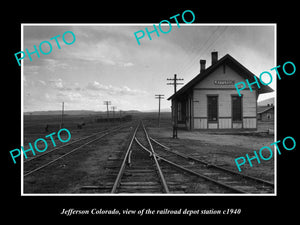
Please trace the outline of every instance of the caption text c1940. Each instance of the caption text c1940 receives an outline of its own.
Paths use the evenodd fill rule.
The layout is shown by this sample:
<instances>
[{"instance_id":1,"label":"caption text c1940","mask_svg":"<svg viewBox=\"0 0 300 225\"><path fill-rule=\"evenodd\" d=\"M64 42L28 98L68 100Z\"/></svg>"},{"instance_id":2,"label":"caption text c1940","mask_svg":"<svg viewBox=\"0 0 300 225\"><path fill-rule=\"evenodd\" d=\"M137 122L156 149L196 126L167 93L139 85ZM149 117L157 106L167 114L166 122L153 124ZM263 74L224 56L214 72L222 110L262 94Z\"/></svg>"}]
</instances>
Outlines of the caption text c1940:
<instances>
[{"instance_id":1,"label":"caption text c1940","mask_svg":"<svg viewBox=\"0 0 300 225\"><path fill-rule=\"evenodd\" d=\"M188 208L182 209L183 208L175 209L170 209L166 208L162 209L155 209L145 208L137 210L135 209L125 209L121 210L117 209L101 209L94 208L90 210L91 209L78 209L71 208L67 209L62 209L61 213L59 214L68 216L77 215L113 215L117 216L124 215L136 215L140 216L147 215L184 215L188 216L207 215L237 215L241 214L242 210L239 208L216 209L210 208L212 209L186 209Z\"/></svg>"}]
</instances>

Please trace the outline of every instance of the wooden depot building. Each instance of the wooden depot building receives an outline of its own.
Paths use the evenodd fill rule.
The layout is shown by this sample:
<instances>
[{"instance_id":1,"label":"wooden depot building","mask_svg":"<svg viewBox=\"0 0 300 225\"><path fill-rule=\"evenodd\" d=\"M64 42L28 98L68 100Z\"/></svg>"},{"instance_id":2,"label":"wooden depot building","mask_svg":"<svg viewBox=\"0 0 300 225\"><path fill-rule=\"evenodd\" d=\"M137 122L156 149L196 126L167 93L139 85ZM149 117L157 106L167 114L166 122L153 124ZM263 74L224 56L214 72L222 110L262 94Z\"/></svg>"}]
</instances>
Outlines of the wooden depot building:
<instances>
[{"instance_id":1,"label":"wooden depot building","mask_svg":"<svg viewBox=\"0 0 300 225\"><path fill-rule=\"evenodd\" d=\"M252 85L252 93L248 87L241 92L242 96L239 96L235 87L235 83L242 82L246 82L245 79L248 79L250 84L255 81L254 77L255 75L228 54L218 60L218 52L212 52L212 65L205 69L206 60L200 60L200 73L168 99L172 101L172 112L173 124L176 123L175 116L177 113L177 123L178 127L185 127L190 130L193 129L257 129L257 100L259 95L274 91L268 86L262 85L259 90L256 84Z\"/></svg>"}]
</instances>

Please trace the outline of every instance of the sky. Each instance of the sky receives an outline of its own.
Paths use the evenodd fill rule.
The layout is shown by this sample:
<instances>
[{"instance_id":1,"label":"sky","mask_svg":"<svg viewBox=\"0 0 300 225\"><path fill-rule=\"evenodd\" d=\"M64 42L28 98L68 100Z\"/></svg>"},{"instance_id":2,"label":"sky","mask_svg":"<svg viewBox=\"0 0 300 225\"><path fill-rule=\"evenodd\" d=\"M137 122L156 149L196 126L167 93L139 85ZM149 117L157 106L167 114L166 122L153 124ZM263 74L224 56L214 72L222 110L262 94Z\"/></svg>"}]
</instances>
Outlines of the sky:
<instances>
[{"instance_id":1,"label":"sky","mask_svg":"<svg viewBox=\"0 0 300 225\"><path fill-rule=\"evenodd\" d=\"M60 110L63 101L66 110L85 110L106 111L105 101L111 101L110 107L115 106L117 110L132 110L149 111L158 109L158 100L154 95L162 93L165 97L161 101L161 109L170 109L171 103L166 99L172 95L174 90L173 86L167 84L167 78L173 78L176 73L185 85L198 74L200 70L199 59L206 59L206 67L211 66L211 51L218 51L219 59L228 53L257 76L264 71L268 71L275 75L270 69L276 66L275 55L275 25L261 24L252 25L246 24L223 25L219 24L180 24L179 29L176 22L169 33L160 33L159 38L155 33L151 33L152 41L146 36L140 40L139 46L133 33L146 28L153 31L153 24L73 24L67 25L51 24L23 24L23 52L26 48L30 52L34 51L34 44L38 48L41 42L46 41L50 42L53 50L47 55L31 54L32 61L26 56L22 61L23 97L23 112L37 111ZM72 31L77 39L73 44L68 45L63 42L62 35L67 31ZM275 92L259 96L259 101L275 96ZM70 44L73 40L71 33L66 33L64 37L66 42ZM45 43L41 46L44 52L50 51L49 45ZM58 35L57 40L61 48L59 49L54 39L49 39ZM275 78L269 86L275 90ZM166 31L170 28L167 24L161 28Z\"/></svg>"}]
</instances>

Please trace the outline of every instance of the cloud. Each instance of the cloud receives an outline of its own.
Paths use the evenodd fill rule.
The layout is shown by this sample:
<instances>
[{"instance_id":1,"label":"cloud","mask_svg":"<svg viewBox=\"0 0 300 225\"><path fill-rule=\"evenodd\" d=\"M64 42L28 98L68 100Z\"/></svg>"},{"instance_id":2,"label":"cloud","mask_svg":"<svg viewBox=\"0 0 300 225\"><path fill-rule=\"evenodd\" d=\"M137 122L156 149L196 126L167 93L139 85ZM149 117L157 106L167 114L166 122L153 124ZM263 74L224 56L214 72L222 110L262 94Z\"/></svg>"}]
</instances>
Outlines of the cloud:
<instances>
[{"instance_id":1,"label":"cloud","mask_svg":"<svg viewBox=\"0 0 300 225\"><path fill-rule=\"evenodd\" d=\"M103 85L96 81L92 82L89 82L86 87L86 89L92 90L103 91L111 95L145 95L149 94L147 92L142 90L132 89L126 86L120 87L118 87L110 85Z\"/></svg>"},{"instance_id":2,"label":"cloud","mask_svg":"<svg viewBox=\"0 0 300 225\"><path fill-rule=\"evenodd\" d=\"M80 102L84 100L85 99L85 95L84 97L81 93L71 90L67 90L69 91L58 91L54 93L45 93L44 95L48 103L49 102L53 103L58 102Z\"/></svg>"},{"instance_id":3,"label":"cloud","mask_svg":"<svg viewBox=\"0 0 300 225\"><path fill-rule=\"evenodd\" d=\"M110 38L102 39L98 36L99 37L91 37L89 38L85 37L80 43L79 40L77 46L65 52L68 56L66 57L75 60L85 61L100 64L98 63L108 66L112 66L129 67L134 65L128 58L128 47L125 43L113 41L110 35ZM84 34L87 35L89 34Z\"/></svg>"},{"instance_id":4,"label":"cloud","mask_svg":"<svg viewBox=\"0 0 300 225\"><path fill-rule=\"evenodd\" d=\"M59 91L56 95L57 99L61 101L74 102L80 102L83 98L82 94L78 93L79 92L70 91L64 92L66 91Z\"/></svg>"},{"instance_id":5,"label":"cloud","mask_svg":"<svg viewBox=\"0 0 300 225\"><path fill-rule=\"evenodd\" d=\"M53 59L47 58L49 59L41 59L41 63L43 64L46 69L52 72L56 72L62 70L70 70L72 67L68 62L67 60Z\"/></svg>"},{"instance_id":6,"label":"cloud","mask_svg":"<svg viewBox=\"0 0 300 225\"><path fill-rule=\"evenodd\" d=\"M72 88L68 87L65 86L61 78L57 78L59 79L55 79L47 81L47 82L51 88L63 91L70 90L72 90Z\"/></svg>"},{"instance_id":7,"label":"cloud","mask_svg":"<svg viewBox=\"0 0 300 225\"><path fill-rule=\"evenodd\" d=\"M46 86L46 82L42 80L38 80L38 82L44 86Z\"/></svg>"},{"instance_id":8,"label":"cloud","mask_svg":"<svg viewBox=\"0 0 300 225\"><path fill-rule=\"evenodd\" d=\"M89 82L87 86L86 87L87 89L94 90L107 90L110 88L107 86L103 85L96 81L92 82Z\"/></svg>"},{"instance_id":9,"label":"cloud","mask_svg":"<svg viewBox=\"0 0 300 225\"><path fill-rule=\"evenodd\" d=\"M70 52L70 57L77 59L94 62L101 63L112 66L117 64L120 60L122 56L120 49L117 48L106 41L99 41L95 44L94 42L93 44L87 43L82 42L77 48L72 49L72 52Z\"/></svg>"},{"instance_id":10,"label":"cloud","mask_svg":"<svg viewBox=\"0 0 300 225\"><path fill-rule=\"evenodd\" d=\"M52 103L59 102L63 102L61 101L72 103L78 103L82 106L88 102L92 104L92 105L99 101L99 99L110 98L113 102L118 103L121 95L125 100L127 96L129 98L148 95L148 92L141 90L136 89L132 89L127 86L123 86L119 87L118 86L108 85L102 84L97 81L90 82L83 87L79 87L79 83L74 83L74 86L71 88L65 85L65 84L61 78L57 79L53 79L46 82L39 80L40 83L44 83L51 88L56 90L55 92L51 91L49 93L45 93L44 96L47 101ZM127 99L126 101L130 102L131 100Z\"/></svg>"},{"instance_id":11,"label":"cloud","mask_svg":"<svg viewBox=\"0 0 300 225\"><path fill-rule=\"evenodd\" d=\"M63 89L64 87L62 81L62 80L63 79L59 78L54 80L49 80L48 82L52 88L57 89Z\"/></svg>"},{"instance_id":12,"label":"cloud","mask_svg":"<svg viewBox=\"0 0 300 225\"><path fill-rule=\"evenodd\" d=\"M133 63L129 62L125 63L123 63L124 68L125 67L129 67L135 65Z\"/></svg>"},{"instance_id":13,"label":"cloud","mask_svg":"<svg viewBox=\"0 0 300 225\"><path fill-rule=\"evenodd\" d=\"M29 64L32 63L28 60L25 60L23 71L24 76L27 75L25 76L39 75L40 67L41 66ZM25 59L27 59L26 57Z\"/></svg>"}]
</instances>

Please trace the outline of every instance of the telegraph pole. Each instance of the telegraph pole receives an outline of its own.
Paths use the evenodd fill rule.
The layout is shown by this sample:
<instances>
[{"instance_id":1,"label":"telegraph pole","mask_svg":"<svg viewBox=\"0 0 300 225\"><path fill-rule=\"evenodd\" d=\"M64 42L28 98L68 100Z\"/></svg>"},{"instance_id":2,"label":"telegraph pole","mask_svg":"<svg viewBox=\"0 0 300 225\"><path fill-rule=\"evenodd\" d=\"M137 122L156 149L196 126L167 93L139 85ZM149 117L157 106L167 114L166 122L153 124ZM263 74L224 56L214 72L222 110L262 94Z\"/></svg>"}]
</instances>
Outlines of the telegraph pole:
<instances>
[{"instance_id":1,"label":"telegraph pole","mask_svg":"<svg viewBox=\"0 0 300 225\"><path fill-rule=\"evenodd\" d=\"M115 110L117 107L116 106L112 106L111 108L113 112L113 122L115 119Z\"/></svg>"},{"instance_id":2,"label":"telegraph pole","mask_svg":"<svg viewBox=\"0 0 300 225\"><path fill-rule=\"evenodd\" d=\"M164 99L164 95L160 94L154 96L156 97L154 98L159 99L159 104L158 119L158 127L160 127L160 105L161 99Z\"/></svg>"},{"instance_id":3,"label":"telegraph pole","mask_svg":"<svg viewBox=\"0 0 300 225\"><path fill-rule=\"evenodd\" d=\"M180 81L185 79L179 78L178 79L176 74L174 74L174 78L167 78L168 81L174 81L171 83L167 83L167 85L174 85L174 95L177 91L177 85L181 85L184 83L177 83L177 81Z\"/></svg>"},{"instance_id":4,"label":"telegraph pole","mask_svg":"<svg viewBox=\"0 0 300 225\"><path fill-rule=\"evenodd\" d=\"M61 119L60 130L63 126L63 122L64 110L64 102L62 102L62 110Z\"/></svg>"},{"instance_id":5,"label":"telegraph pole","mask_svg":"<svg viewBox=\"0 0 300 225\"><path fill-rule=\"evenodd\" d=\"M177 138L178 120L178 102L175 98L174 101L174 109L172 110L173 124L173 138ZM166 84L169 85L173 85L174 87L174 95L177 91L177 85L181 85L184 83L179 83L176 81L180 81L184 79L180 78L177 78L177 76L178 75L174 74L174 78L167 78L168 81L174 81Z\"/></svg>"},{"instance_id":6,"label":"telegraph pole","mask_svg":"<svg viewBox=\"0 0 300 225\"><path fill-rule=\"evenodd\" d=\"M119 118L120 116L119 121L120 122L122 122L122 110L119 110Z\"/></svg>"},{"instance_id":7,"label":"telegraph pole","mask_svg":"<svg viewBox=\"0 0 300 225\"><path fill-rule=\"evenodd\" d=\"M104 105L106 105L107 109L107 121L109 117L109 112L108 105L111 105L111 102L109 101L104 101Z\"/></svg>"}]
</instances>

